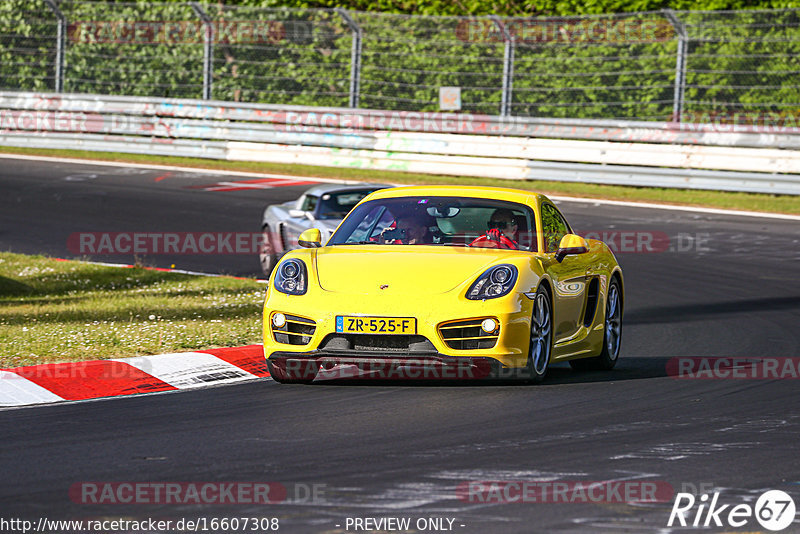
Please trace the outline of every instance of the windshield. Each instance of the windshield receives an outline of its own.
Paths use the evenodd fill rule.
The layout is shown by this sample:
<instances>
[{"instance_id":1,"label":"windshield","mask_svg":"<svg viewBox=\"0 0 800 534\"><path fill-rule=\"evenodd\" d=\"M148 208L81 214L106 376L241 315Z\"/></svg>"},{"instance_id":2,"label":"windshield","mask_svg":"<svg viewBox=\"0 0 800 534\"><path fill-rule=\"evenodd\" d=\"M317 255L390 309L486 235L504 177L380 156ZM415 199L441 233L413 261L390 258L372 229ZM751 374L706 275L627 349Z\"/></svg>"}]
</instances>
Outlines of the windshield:
<instances>
[{"instance_id":1,"label":"windshield","mask_svg":"<svg viewBox=\"0 0 800 534\"><path fill-rule=\"evenodd\" d=\"M360 205L351 213L334 234L328 244L332 245L349 244L387 244L494 247L491 242L497 243L500 235L514 245L500 247L524 250L535 250L536 246L531 229L535 227L532 210L521 204L487 199L460 197L405 197L373 200Z\"/></svg>"},{"instance_id":2,"label":"windshield","mask_svg":"<svg viewBox=\"0 0 800 534\"><path fill-rule=\"evenodd\" d=\"M371 189L342 191L342 192L325 193L321 196L318 211L317 219L343 219L350 211L354 207L365 197L379 188L373 188Z\"/></svg>"}]
</instances>

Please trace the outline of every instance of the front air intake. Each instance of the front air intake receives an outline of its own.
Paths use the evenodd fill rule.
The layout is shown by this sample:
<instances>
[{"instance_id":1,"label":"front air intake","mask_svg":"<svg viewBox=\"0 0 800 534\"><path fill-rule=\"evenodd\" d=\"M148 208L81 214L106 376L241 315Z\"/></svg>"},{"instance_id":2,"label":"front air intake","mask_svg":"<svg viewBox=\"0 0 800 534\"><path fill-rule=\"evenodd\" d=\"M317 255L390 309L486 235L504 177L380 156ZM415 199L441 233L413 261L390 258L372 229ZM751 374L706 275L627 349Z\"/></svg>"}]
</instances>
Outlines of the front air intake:
<instances>
[{"instance_id":1,"label":"front air intake","mask_svg":"<svg viewBox=\"0 0 800 534\"><path fill-rule=\"evenodd\" d=\"M313 320L297 316L285 314L286 323L280 327L272 326L273 337L276 342L281 343L295 345L307 345L310 341L316 329L316 324Z\"/></svg>"},{"instance_id":2,"label":"front air intake","mask_svg":"<svg viewBox=\"0 0 800 534\"><path fill-rule=\"evenodd\" d=\"M438 330L443 341L449 348L459 350L490 349L494 347L499 336L499 326L492 332L485 332L481 326L486 317L450 322L439 325Z\"/></svg>"}]
</instances>

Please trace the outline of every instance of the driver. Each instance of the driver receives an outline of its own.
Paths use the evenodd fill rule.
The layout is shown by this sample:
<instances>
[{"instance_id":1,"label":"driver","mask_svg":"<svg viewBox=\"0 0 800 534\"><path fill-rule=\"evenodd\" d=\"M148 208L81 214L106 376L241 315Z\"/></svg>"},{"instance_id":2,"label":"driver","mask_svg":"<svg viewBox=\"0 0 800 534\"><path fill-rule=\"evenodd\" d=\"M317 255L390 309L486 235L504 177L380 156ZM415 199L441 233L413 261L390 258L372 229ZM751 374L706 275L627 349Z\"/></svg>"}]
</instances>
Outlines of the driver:
<instances>
[{"instance_id":1,"label":"driver","mask_svg":"<svg viewBox=\"0 0 800 534\"><path fill-rule=\"evenodd\" d=\"M406 237L402 238L385 240L384 243L399 244L423 244L429 242L429 229L420 219L413 214L402 214L396 220L393 232L404 232Z\"/></svg>"},{"instance_id":2,"label":"driver","mask_svg":"<svg viewBox=\"0 0 800 534\"><path fill-rule=\"evenodd\" d=\"M405 230L407 236L403 243L407 244L421 244L424 242L428 229L422 222L412 215L406 215L398 218L396 222L396 228L400 230Z\"/></svg>"},{"instance_id":3,"label":"driver","mask_svg":"<svg viewBox=\"0 0 800 534\"><path fill-rule=\"evenodd\" d=\"M501 208L494 211L487 224L488 226L487 236L494 241L500 242L500 236L504 236L510 240L516 245L518 245L518 236L519 226L513 213L510 209Z\"/></svg>"}]
</instances>

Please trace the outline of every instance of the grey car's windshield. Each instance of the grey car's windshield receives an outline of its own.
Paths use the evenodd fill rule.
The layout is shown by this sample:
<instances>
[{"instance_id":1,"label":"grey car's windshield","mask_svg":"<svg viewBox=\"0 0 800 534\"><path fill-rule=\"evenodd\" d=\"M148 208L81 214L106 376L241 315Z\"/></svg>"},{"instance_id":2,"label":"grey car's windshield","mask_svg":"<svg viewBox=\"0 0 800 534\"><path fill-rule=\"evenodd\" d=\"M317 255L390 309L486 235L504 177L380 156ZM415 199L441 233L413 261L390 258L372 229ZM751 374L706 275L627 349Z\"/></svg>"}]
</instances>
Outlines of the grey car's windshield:
<instances>
[{"instance_id":1,"label":"grey car's windshield","mask_svg":"<svg viewBox=\"0 0 800 534\"><path fill-rule=\"evenodd\" d=\"M351 190L339 192L324 193L320 198L317 213L317 219L342 219L365 197L377 189L376 187L371 189L357 190Z\"/></svg>"},{"instance_id":2,"label":"grey car's windshield","mask_svg":"<svg viewBox=\"0 0 800 534\"><path fill-rule=\"evenodd\" d=\"M525 205L497 200L465 197L432 197L418 196L372 200L360 205L348 216L329 241L328 245L365 244L370 243L387 244L458 246L468 246L484 242L488 233L492 230L494 236L499 234L511 241L518 250L533 250L536 246L534 236L535 226L532 210Z\"/></svg>"}]
</instances>

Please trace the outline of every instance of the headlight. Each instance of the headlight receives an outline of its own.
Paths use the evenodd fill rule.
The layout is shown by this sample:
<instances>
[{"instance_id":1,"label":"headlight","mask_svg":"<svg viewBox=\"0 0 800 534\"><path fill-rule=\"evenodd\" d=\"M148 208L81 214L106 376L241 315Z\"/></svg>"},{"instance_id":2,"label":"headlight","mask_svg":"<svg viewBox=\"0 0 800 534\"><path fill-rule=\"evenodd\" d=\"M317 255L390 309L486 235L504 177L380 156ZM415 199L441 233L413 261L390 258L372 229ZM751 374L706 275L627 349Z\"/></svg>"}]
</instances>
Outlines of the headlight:
<instances>
[{"instance_id":1,"label":"headlight","mask_svg":"<svg viewBox=\"0 0 800 534\"><path fill-rule=\"evenodd\" d=\"M517 279L517 269L513 265L505 264L492 267L483 273L472 285L466 293L466 297L471 300L481 300L501 297L509 293L514 286Z\"/></svg>"},{"instance_id":2,"label":"headlight","mask_svg":"<svg viewBox=\"0 0 800 534\"><path fill-rule=\"evenodd\" d=\"M307 272L305 264L300 260L292 258L284 261L277 267L274 284L277 291L292 295L302 295L306 293L307 287Z\"/></svg>"}]
</instances>

